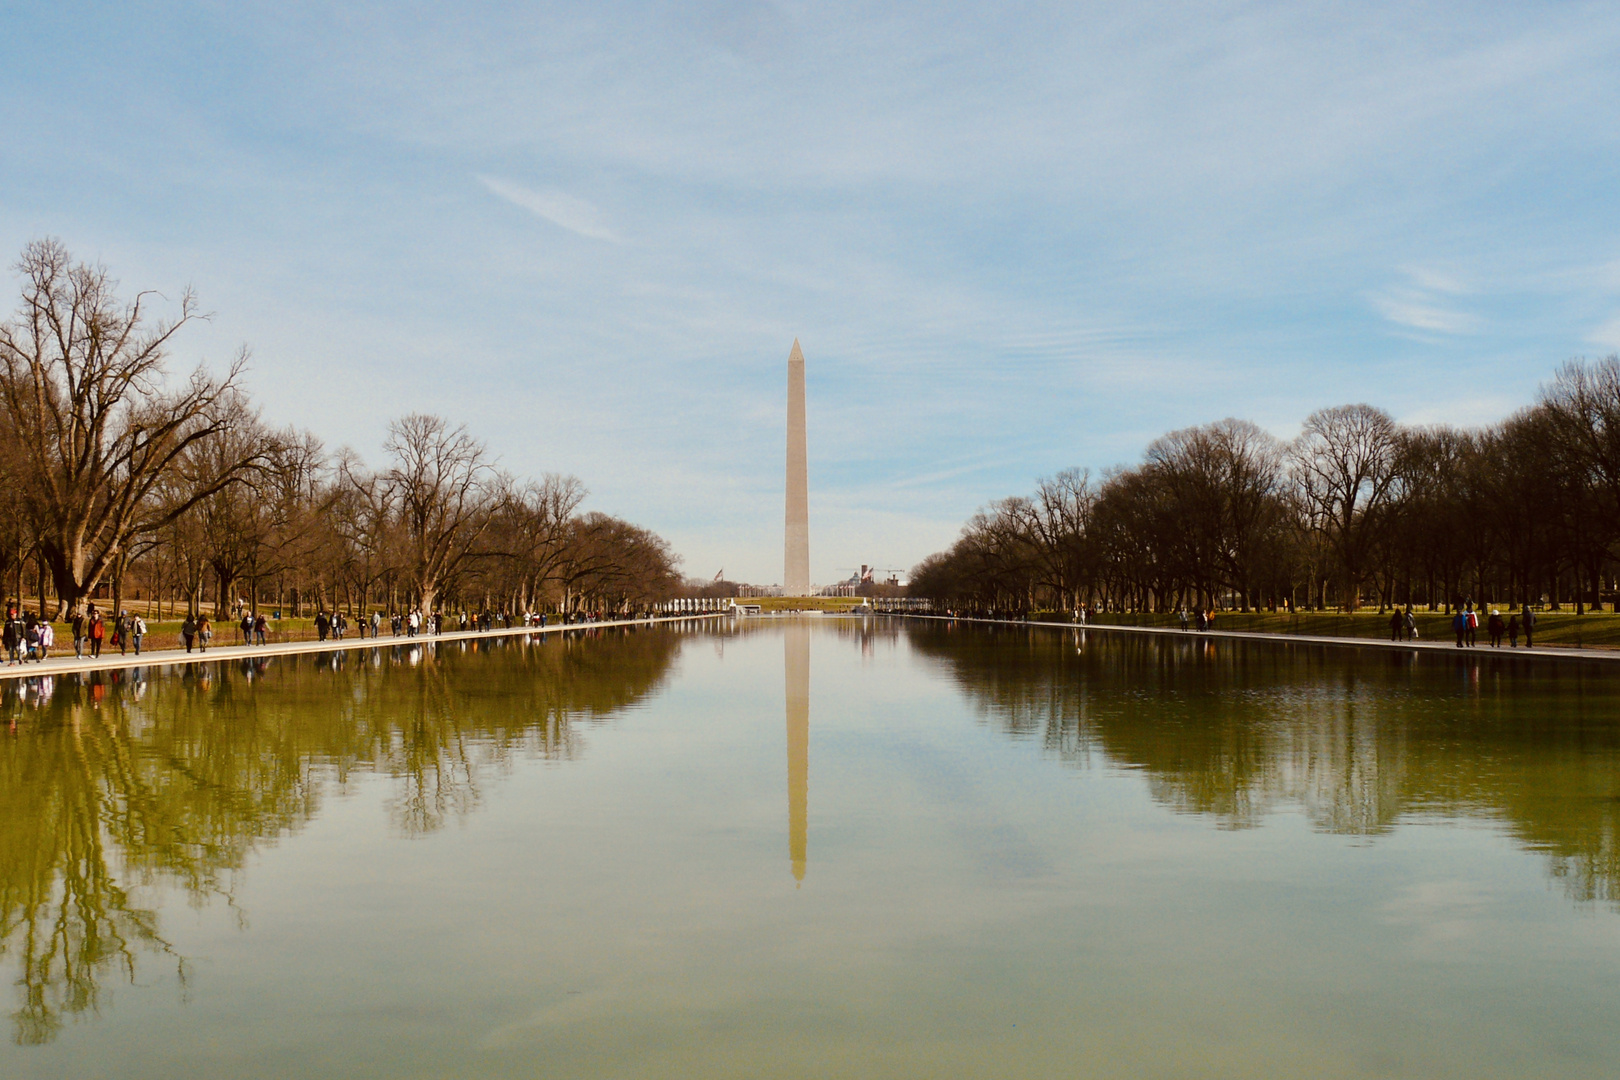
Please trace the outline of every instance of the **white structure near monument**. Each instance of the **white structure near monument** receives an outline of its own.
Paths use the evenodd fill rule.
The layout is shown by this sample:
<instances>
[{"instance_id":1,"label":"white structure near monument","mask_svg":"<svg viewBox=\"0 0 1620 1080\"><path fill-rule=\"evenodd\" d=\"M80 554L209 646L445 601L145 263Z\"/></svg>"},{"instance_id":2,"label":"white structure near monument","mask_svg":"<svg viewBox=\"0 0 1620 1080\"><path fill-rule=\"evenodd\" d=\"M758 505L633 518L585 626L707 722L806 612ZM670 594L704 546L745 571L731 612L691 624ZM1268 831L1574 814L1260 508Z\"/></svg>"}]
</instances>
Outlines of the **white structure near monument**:
<instances>
[{"instance_id":1,"label":"white structure near monument","mask_svg":"<svg viewBox=\"0 0 1620 1080\"><path fill-rule=\"evenodd\" d=\"M788 360L785 542L784 597L810 597L807 453L805 405L805 374L804 359L799 343L795 338Z\"/></svg>"}]
</instances>

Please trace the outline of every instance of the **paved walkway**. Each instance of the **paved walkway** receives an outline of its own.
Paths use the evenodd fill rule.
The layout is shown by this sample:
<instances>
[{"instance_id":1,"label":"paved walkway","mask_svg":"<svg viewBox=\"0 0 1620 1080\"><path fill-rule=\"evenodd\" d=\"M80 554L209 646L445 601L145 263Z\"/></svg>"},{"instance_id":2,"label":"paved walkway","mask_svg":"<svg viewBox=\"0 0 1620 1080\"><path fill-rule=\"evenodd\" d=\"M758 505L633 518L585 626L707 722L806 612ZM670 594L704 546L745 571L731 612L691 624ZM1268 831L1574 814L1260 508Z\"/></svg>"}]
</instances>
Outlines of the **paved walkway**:
<instances>
[{"instance_id":1,"label":"paved walkway","mask_svg":"<svg viewBox=\"0 0 1620 1080\"><path fill-rule=\"evenodd\" d=\"M654 619L620 620L578 624L553 624L542 627L519 627L486 631L450 631L438 635L422 634L415 637L389 635L377 638L348 637L340 640L287 642L260 646L228 645L188 653L182 648L151 650L137 656L132 652L126 655L104 649L100 659L76 658L71 654L54 656L41 662L0 666L0 680L96 671L194 664L241 659L391 647L483 639L542 635L614 627L634 627L724 617L724 613L693 613Z\"/></svg>"},{"instance_id":2,"label":"paved walkway","mask_svg":"<svg viewBox=\"0 0 1620 1080\"><path fill-rule=\"evenodd\" d=\"M1134 627L1093 624L1083 626L1073 623L992 619L894 613L903 617L1012 626L1031 626L1092 632L1156 635L1185 639L1217 639L1378 649L1408 652L1438 652L1471 658L1485 656L1553 660L1587 660L1620 662L1620 649L1587 649L1557 646L1531 648L1490 647L1486 636L1481 632L1479 646L1459 650L1450 634L1445 640L1426 640L1397 642L1373 638L1355 638L1312 635L1213 630L1201 632L1170 627Z\"/></svg>"}]
</instances>

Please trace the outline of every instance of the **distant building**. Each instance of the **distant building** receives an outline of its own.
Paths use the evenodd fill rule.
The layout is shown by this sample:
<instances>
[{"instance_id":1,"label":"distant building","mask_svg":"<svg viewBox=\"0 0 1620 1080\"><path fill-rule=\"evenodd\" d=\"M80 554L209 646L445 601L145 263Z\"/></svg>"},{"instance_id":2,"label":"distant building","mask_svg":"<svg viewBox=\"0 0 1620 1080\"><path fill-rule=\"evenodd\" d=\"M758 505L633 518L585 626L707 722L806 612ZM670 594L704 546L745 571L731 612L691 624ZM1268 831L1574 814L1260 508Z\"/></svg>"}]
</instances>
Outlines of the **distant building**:
<instances>
[{"instance_id":1,"label":"distant building","mask_svg":"<svg viewBox=\"0 0 1620 1080\"><path fill-rule=\"evenodd\" d=\"M875 578L879 571L875 567L863 564L849 579L824 587L818 595L833 597L844 597L897 596L904 590L897 574L891 571L886 579L880 582Z\"/></svg>"}]
</instances>

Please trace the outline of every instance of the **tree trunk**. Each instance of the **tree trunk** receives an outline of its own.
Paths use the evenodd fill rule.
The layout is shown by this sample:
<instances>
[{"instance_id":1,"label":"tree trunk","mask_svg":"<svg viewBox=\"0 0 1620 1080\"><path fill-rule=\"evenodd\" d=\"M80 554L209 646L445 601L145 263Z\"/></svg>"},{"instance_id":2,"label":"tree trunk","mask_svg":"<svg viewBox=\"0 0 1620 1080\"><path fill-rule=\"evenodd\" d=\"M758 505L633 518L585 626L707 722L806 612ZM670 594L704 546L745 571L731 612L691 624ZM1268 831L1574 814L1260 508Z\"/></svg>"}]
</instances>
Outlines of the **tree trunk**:
<instances>
[{"instance_id":1,"label":"tree trunk","mask_svg":"<svg viewBox=\"0 0 1620 1080\"><path fill-rule=\"evenodd\" d=\"M123 580L128 564L128 552L120 552L115 561L112 571L112 584L113 598L112 609L115 614L123 611Z\"/></svg>"}]
</instances>

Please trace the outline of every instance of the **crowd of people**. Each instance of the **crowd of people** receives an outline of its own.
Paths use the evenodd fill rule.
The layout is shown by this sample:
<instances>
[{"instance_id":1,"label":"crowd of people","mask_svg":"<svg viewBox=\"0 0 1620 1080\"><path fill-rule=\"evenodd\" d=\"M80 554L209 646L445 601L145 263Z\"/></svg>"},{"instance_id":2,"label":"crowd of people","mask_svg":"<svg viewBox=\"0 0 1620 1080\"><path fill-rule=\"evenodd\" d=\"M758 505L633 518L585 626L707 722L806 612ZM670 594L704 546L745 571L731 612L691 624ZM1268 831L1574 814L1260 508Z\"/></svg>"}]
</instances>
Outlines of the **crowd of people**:
<instances>
[{"instance_id":1,"label":"crowd of people","mask_svg":"<svg viewBox=\"0 0 1620 1080\"><path fill-rule=\"evenodd\" d=\"M441 634L448 628L444 612L405 611L360 613L353 618L341 611L318 611L313 621L317 641L343 640L353 628L359 638L380 638L386 630L391 636L410 638ZM75 658L101 658L104 646L118 649L121 655L140 655L149 628L143 617L125 610L110 619L93 603L69 621ZM57 641L51 621L33 612L24 612L16 602L8 604L1 639L8 665L46 661ZM612 617L602 611L549 614L538 612L511 613L486 610L475 612L462 610L448 626L461 632L548 626L551 619L560 619L563 625L585 624ZM214 622L205 612L188 613L178 628L185 652L206 652L216 636ZM242 646L269 645L274 632L271 618L242 604L236 625Z\"/></svg>"},{"instance_id":2,"label":"crowd of people","mask_svg":"<svg viewBox=\"0 0 1620 1080\"><path fill-rule=\"evenodd\" d=\"M1537 616L1528 604L1524 604L1518 612L1511 612L1505 620L1499 610L1493 608L1485 615L1484 626L1490 647L1500 648L1505 637L1510 648L1517 648L1520 635L1524 636L1526 648L1532 648ZM1476 647L1483 609L1469 600L1457 605L1451 620L1451 627L1456 639L1456 647L1463 648ZM1412 606L1403 609L1397 608L1391 614L1389 622L1392 641L1415 640L1419 637L1417 622Z\"/></svg>"},{"instance_id":3,"label":"crowd of people","mask_svg":"<svg viewBox=\"0 0 1620 1080\"><path fill-rule=\"evenodd\" d=\"M418 608L405 612L390 612L385 619L391 635L412 638L422 634L440 635L445 630L445 615L440 611L425 613ZM459 613L457 630L489 631L498 627L511 629L514 617L508 613L481 612L473 613L463 610ZM351 627L348 616L340 611L329 613L322 611L315 616L314 624L318 640L343 640ZM381 636L385 618L381 611L372 611L369 616L359 615L354 624L360 638L377 638ZM546 626L548 618L542 612L521 615L520 626Z\"/></svg>"},{"instance_id":4,"label":"crowd of people","mask_svg":"<svg viewBox=\"0 0 1620 1080\"><path fill-rule=\"evenodd\" d=\"M1198 608L1190 617L1187 609L1184 605L1178 613L1181 630L1186 631L1193 628L1202 633L1214 629L1216 614L1213 609Z\"/></svg>"},{"instance_id":5,"label":"crowd of people","mask_svg":"<svg viewBox=\"0 0 1620 1080\"><path fill-rule=\"evenodd\" d=\"M1526 603L1519 612L1511 613L1506 622L1497 609L1490 610L1485 624L1490 647L1500 648L1504 635L1509 639L1509 648L1517 648L1520 632L1524 635L1526 648L1532 648L1536 616L1535 612ZM1452 620L1452 628L1456 636L1456 644L1459 648L1476 647L1481 612L1470 602L1455 613Z\"/></svg>"},{"instance_id":6,"label":"crowd of people","mask_svg":"<svg viewBox=\"0 0 1620 1080\"><path fill-rule=\"evenodd\" d=\"M119 649L121 655L127 655L132 646L136 656L141 654L142 642L147 633L147 624L141 616L121 610L110 622L95 604L89 604L82 614L75 615L70 622L75 657L100 658L104 644ZM1 639L8 665L46 661L56 642L55 629L50 621L34 613L23 613L17 604L9 604Z\"/></svg>"}]
</instances>

